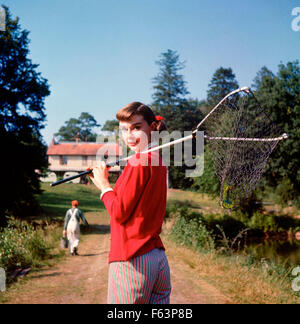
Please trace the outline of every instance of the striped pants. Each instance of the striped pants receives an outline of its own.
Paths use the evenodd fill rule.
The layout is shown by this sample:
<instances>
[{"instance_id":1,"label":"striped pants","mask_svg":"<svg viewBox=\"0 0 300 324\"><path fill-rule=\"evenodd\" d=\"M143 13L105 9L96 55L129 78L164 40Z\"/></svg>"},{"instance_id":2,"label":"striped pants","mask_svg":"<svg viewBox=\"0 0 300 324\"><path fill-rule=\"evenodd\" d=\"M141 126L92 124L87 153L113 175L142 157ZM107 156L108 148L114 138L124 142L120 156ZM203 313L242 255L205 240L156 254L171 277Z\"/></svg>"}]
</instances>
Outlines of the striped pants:
<instances>
[{"instance_id":1,"label":"striped pants","mask_svg":"<svg viewBox=\"0 0 300 324\"><path fill-rule=\"evenodd\" d=\"M108 296L107 301L108 304L169 304L170 302L171 285L170 280L170 271L167 258L163 250L155 249L145 254L128 261L120 262L110 262L109 269Z\"/></svg>"}]
</instances>

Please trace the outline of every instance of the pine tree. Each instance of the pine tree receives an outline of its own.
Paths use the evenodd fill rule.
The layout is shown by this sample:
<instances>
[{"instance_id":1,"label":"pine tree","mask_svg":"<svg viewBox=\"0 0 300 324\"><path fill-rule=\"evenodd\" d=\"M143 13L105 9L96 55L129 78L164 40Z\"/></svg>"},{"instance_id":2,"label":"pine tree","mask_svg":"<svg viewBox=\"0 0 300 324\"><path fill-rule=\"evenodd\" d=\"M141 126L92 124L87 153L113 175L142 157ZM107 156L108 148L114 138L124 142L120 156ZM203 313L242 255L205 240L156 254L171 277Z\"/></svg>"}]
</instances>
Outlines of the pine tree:
<instances>
[{"instance_id":1,"label":"pine tree","mask_svg":"<svg viewBox=\"0 0 300 324\"><path fill-rule=\"evenodd\" d=\"M200 121L202 119L203 115L200 108L204 103L192 98L187 99L186 97L189 93L186 87L186 81L184 81L183 75L179 73L184 67L184 62L179 61L179 56L176 51L168 50L166 52L161 54L160 59L156 62L160 69L158 75L153 79L154 89L152 108L156 114L162 115L165 119L169 132L179 131L183 134L184 131L192 131ZM171 150L171 164L169 168L169 185L175 188L189 188L192 183L191 178L187 178L185 175L186 166L174 166L172 162L174 162L173 147Z\"/></svg>"},{"instance_id":2,"label":"pine tree","mask_svg":"<svg viewBox=\"0 0 300 324\"><path fill-rule=\"evenodd\" d=\"M207 101L211 108L211 109L221 100L229 93L238 88L239 86L234 73L233 72L231 68L225 68L221 67L216 70L216 71L213 76L210 83L209 84L209 89L207 93Z\"/></svg>"},{"instance_id":3,"label":"pine tree","mask_svg":"<svg viewBox=\"0 0 300 324\"><path fill-rule=\"evenodd\" d=\"M205 107L207 113L221 100L229 93L239 87L234 74L231 68L227 68L219 67L215 72L209 84L209 88L207 94L207 102L203 103ZM219 194L220 187L218 178L217 178L214 167L213 162L211 149L206 145L205 151L204 174L199 178L193 179L193 186L197 191L211 195L213 197L217 197ZM209 106L209 109L206 107Z\"/></svg>"},{"instance_id":4,"label":"pine tree","mask_svg":"<svg viewBox=\"0 0 300 324\"><path fill-rule=\"evenodd\" d=\"M179 56L176 51L168 50L167 52L160 54L161 59L155 63L160 67L160 71L158 75L153 78L154 88L154 92L153 96L154 101L153 103L158 109L162 107L166 108L167 107L173 110L177 109L181 102L185 97L189 93L186 87L186 83L184 80L182 75L177 73L185 67L185 63L179 61Z\"/></svg>"}]
</instances>

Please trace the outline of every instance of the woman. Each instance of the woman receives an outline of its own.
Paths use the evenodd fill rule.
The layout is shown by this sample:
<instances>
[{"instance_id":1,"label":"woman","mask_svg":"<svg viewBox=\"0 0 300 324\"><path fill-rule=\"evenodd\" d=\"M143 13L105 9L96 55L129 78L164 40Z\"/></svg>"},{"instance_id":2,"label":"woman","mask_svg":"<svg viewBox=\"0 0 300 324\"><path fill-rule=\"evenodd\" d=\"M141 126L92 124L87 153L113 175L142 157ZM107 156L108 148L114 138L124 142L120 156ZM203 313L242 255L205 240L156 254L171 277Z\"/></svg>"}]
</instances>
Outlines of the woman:
<instances>
[{"instance_id":1,"label":"woman","mask_svg":"<svg viewBox=\"0 0 300 324\"><path fill-rule=\"evenodd\" d=\"M78 255L78 248L80 237L80 219L82 220L84 224L88 226L88 223L85 218L83 212L79 209L77 208L79 204L78 200L74 200L73 202L72 200L72 208L67 211L65 218L63 234L63 237L65 237L67 232L67 237L69 241L69 243L70 255L75 256L73 255Z\"/></svg>"},{"instance_id":2,"label":"woman","mask_svg":"<svg viewBox=\"0 0 300 324\"><path fill-rule=\"evenodd\" d=\"M118 120L124 142L135 154L127 163L113 190L108 182L108 172L104 162L97 167L93 169L92 181L101 191L101 198L110 216L111 234L111 245L109 257L108 303L146 304L153 303L169 304L170 300L171 287L170 280L170 272L164 246L159 236L165 215L167 188L167 172L158 152L146 153L141 153L154 145L151 141L151 132L156 131L161 131L166 129L163 118L155 115L149 107L139 102L133 102L120 110L116 116Z\"/></svg>"}]
</instances>

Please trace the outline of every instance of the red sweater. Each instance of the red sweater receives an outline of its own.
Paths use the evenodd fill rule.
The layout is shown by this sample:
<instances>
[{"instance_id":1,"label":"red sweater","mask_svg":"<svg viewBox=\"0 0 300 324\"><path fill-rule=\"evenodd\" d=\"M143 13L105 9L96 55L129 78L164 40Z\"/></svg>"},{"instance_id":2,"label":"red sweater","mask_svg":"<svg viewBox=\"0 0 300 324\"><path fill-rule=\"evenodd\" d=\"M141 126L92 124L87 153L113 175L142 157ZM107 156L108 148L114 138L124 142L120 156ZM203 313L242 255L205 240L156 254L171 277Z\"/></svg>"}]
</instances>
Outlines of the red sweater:
<instances>
[{"instance_id":1,"label":"red sweater","mask_svg":"<svg viewBox=\"0 0 300 324\"><path fill-rule=\"evenodd\" d=\"M166 167L162 165L161 156L156 152L145 154L137 154L129 160L117 182L113 191L108 192L103 195L102 199L110 216L111 236L111 244L109 256L109 262L120 261L126 261L132 258L146 253L155 248L165 249L159 236L164 218L166 209L167 185L166 178L167 176ZM152 166L150 162L150 158L157 161L156 166ZM147 159L149 159L148 167L143 165Z\"/></svg>"}]
</instances>

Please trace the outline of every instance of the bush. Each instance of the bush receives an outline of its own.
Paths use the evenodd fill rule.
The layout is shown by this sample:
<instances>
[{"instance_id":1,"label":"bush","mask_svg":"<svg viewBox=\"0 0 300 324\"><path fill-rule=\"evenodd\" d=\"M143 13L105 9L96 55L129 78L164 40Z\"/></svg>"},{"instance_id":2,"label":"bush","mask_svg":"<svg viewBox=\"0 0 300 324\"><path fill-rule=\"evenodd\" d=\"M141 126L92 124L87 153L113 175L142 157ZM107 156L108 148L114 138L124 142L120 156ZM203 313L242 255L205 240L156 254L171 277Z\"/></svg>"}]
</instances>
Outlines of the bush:
<instances>
[{"instance_id":1,"label":"bush","mask_svg":"<svg viewBox=\"0 0 300 324\"><path fill-rule=\"evenodd\" d=\"M0 231L0 267L4 268L8 273L18 268L35 267L40 265L41 261L47 257L50 248L49 244L45 239L43 230L34 230L33 226L25 222L10 218L7 227Z\"/></svg>"},{"instance_id":2,"label":"bush","mask_svg":"<svg viewBox=\"0 0 300 324\"><path fill-rule=\"evenodd\" d=\"M267 232L277 232L278 230L278 225L276 221L276 216L260 213L261 212L257 212L253 214L253 215L247 222L249 227L253 229L260 230L266 233Z\"/></svg>"},{"instance_id":3,"label":"bush","mask_svg":"<svg viewBox=\"0 0 300 324\"><path fill-rule=\"evenodd\" d=\"M221 227L225 234L227 238L232 239L235 237L242 231L247 227L244 222L236 219L226 214L220 215L219 215L210 214L205 216L205 217L207 224L208 229L212 231L216 236L220 234L220 229L219 231L218 227Z\"/></svg>"},{"instance_id":4,"label":"bush","mask_svg":"<svg viewBox=\"0 0 300 324\"><path fill-rule=\"evenodd\" d=\"M214 249L214 239L211 232L207 229L202 214L194 213L189 211L187 207L182 207L177 210L178 218L175 224L172 228L170 234L178 243L192 247L200 250L207 251Z\"/></svg>"},{"instance_id":5,"label":"bush","mask_svg":"<svg viewBox=\"0 0 300 324\"><path fill-rule=\"evenodd\" d=\"M297 205L299 205L299 198L295 198L298 196L295 197L295 189L293 184L290 179L283 179L278 185L275 190L275 202L282 206L289 204L289 202L293 202Z\"/></svg>"}]
</instances>

